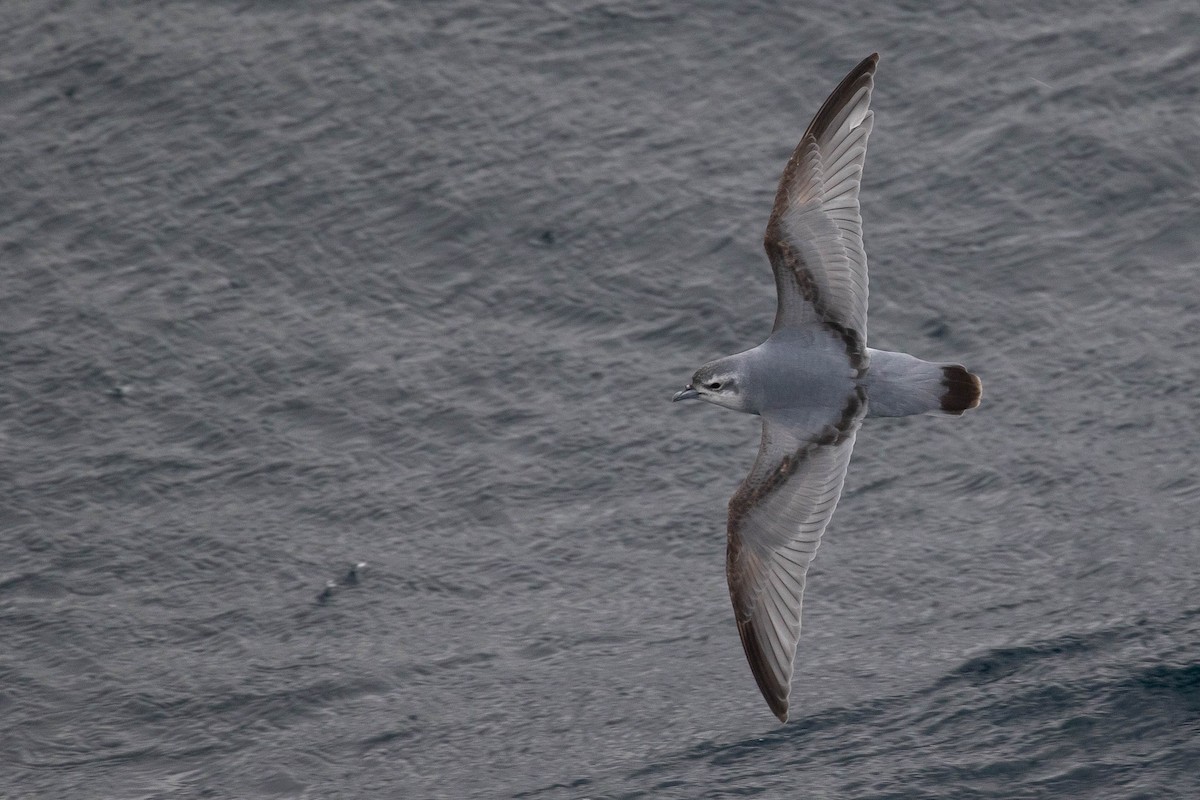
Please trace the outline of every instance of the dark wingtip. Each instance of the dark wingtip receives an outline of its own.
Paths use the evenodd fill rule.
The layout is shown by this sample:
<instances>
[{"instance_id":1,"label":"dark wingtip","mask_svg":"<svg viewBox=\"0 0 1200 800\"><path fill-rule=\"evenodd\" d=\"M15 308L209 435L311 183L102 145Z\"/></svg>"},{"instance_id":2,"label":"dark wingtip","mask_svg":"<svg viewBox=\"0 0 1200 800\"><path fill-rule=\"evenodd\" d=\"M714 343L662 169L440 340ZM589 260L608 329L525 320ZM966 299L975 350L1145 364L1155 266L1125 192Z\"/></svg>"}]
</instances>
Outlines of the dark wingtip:
<instances>
[{"instance_id":1,"label":"dark wingtip","mask_svg":"<svg viewBox=\"0 0 1200 800\"><path fill-rule=\"evenodd\" d=\"M944 391L941 398L941 411L952 414L961 414L970 409L976 408L980 403L982 395L982 384L979 377L967 371L964 367L957 365L944 366L942 384Z\"/></svg>"},{"instance_id":2,"label":"dark wingtip","mask_svg":"<svg viewBox=\"0 0 1200 800\"><path fill-rule=\"evenodd\" d=\"M764 648L750 620L738 621L737 625L747 659L759 690L771 711L780 721L786 723L788 716L788 699L789 687L777 685L771 677L772 671Z\"/></svg>"},{"instance_id":3,"label":"dark wingtip","mask_svg":"<svg viewBox=\"0 0 1200 800\"><path fill-rule=\"evenodd\" d=\"M851 99L861 86L871 81L878 61L878 53L874 53L858 63L843 79L825 101L808 127L802 140L810 134L819 139L831 121L835 118L842 107Z\"/></svg>"}]
</instances>

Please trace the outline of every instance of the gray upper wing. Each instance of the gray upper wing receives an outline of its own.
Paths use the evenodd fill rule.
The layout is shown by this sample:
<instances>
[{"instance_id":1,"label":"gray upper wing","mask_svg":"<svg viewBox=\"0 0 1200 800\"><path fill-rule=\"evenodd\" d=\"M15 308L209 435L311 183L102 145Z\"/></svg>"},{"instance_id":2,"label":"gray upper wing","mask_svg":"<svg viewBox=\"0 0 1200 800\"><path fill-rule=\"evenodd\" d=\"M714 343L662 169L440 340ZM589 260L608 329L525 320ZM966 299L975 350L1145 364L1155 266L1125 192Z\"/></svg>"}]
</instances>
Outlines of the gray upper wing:
<instances>
[{"instance_id":1,"label":"gray upper wing","mask_svg":"<svg viewBox=\"0 0 1200 800\"><path fill-rule=\"evenodd\" d=\"M807 571L841 493L856 434L866 410L866 399L860 387L848 396L844 407L824 414L794 411L763 414L762 443L754 466L729 503L727 558L727 576L739 633L755 679L770 708L782 721L786 721L793 664L801 626L801 609Z\"/></svg>"},{"instance_id":2,"label":"gray upper wing","mask_svg":"<svg viewBox=\"0 0 1200 800\"><path fill-rule=\"evenodd\" d=\"M868 138L873 126L873 114L869 106L878 56L874 53L855 67L827 99L801 139L784 170L763 242L775 275L778 303L774 328L822 323L840 333L853 360L866 362L868 278L858 197Z\"/></svg>"}]
</instances>

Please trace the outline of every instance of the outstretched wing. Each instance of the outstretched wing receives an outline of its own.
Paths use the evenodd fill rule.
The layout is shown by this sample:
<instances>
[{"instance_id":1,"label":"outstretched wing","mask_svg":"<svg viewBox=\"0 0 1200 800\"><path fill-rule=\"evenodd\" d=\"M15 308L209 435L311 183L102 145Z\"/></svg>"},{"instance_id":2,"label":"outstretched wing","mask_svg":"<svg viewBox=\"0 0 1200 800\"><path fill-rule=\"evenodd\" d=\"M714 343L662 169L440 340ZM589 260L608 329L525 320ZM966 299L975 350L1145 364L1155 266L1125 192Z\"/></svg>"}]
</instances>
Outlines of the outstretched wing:
<instances>
[{"instance_id":1,"label":"outstretched wing","mask_svg":"<svg viewBox=\"0 0 1200 800\"><path fill-rule=\"evenodd\" d=\"M754 466L729 503L727 558L727 577L739 633L754 677L769 706L781 721L786 721L795 653L801 629L801 610L807 570L840 497L855 437L867 408L864 390L857 388L848 396L844 408L823 415L799 411L763 413L762 443Z\"/></svg>"},{"instance_id":2,"label":"outstretched wing","mask_svg":"<svg viewBox=\"0 0 1200 800\"><path fill-rule=\"evenodd\" d=\"M878 54L873 54L855 67L826 100L801 139L783 172L764 242L775 276L778 300L774 331L784 327L822 324L835 330L844 340L853 361L864 361L867 329L868 276L858 196L868 137L873 127L873 113L869 109Z\"/></svg>"}]
</instances>

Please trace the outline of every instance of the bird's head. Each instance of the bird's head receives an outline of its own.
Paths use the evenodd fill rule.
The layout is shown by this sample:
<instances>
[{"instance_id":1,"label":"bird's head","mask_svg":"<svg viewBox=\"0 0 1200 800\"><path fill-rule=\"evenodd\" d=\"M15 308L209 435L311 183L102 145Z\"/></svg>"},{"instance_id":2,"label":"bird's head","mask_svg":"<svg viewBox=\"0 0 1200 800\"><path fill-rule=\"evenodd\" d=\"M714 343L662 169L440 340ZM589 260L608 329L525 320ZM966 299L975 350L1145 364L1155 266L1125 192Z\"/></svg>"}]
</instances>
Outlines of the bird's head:
<instances>
[{"instance_id":1,"label":"bird's head","mask_svg":"<svg viewBox=\"0 0 1200 800\"><path fill-rule=\"evenodd\" d=\"M746 398L743 392L743 382L735 363L727 358L708 363L697 370L694 374L690 384L673 396L673 401L698 399L718 405L741 411L748 410L746 406Z\"/></svg>"}]
</instances>

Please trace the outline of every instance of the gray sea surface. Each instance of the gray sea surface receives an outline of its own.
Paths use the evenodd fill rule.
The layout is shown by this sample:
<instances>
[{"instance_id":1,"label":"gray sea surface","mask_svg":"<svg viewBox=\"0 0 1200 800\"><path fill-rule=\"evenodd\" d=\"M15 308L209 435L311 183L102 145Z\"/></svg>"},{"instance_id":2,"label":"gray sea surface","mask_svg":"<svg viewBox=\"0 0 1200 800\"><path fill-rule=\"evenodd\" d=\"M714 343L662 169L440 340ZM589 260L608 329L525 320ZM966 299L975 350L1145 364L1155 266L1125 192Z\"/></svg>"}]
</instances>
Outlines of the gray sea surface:
<instances>
[{"instance_id":1,"label":"gray sea surface","mask_svg":"<svg viewBox=\"0 0 1200 800\"><path fill-rule=\"evenodd\" d=\"M7 798L1194 798L1200 796L1200 13L1194 2L383 2L3 2L0 17L0 796ZM809 576L789 724L779 726L758 694L739 642L724 580L725 504L756 455L758 420L710 406L669 402L701 362L755 345L769 332L775 299L761 238L781 168L820 102L855 62L881 52L862 202L871 277L871 345L966 364L984 379L984 405L959 419L870 420L861 431L842 500Z\"/></svg>"}]
</instances>

